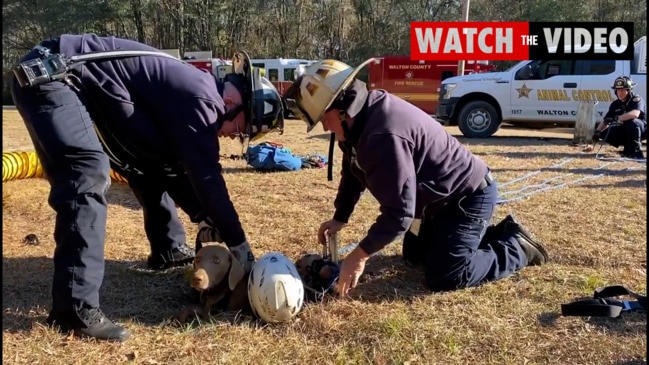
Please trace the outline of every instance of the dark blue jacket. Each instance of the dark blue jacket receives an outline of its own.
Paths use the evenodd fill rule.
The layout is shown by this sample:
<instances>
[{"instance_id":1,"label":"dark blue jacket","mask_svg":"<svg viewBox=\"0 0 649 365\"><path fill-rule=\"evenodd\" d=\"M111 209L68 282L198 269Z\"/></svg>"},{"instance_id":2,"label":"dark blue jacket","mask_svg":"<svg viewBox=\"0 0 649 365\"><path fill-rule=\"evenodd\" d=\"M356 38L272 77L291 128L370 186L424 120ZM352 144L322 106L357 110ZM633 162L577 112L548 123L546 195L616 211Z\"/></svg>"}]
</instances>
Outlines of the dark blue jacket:
<instances>
[{"instance_id":1,"label":"dark blue jacket","mask_svg":"<svg viewBox=\"0 0 649 365\"><path fill-rule=\"evenodd\" d=\"M366 253L372 254L383 248L408 230L414 218L418 218L425 206L427 214L435 214L449 204L456 203L462 197L476 190L484 179L488 169L485 162L473 154L454 137L445 131L442 125L417 107L382 90L366 91L364 82L356 81L354 88L357 97L346 112L355 119L346 135L346 141L339 144L344 152L342 174L335 203L334 219L347 223L363 191L367 188L380 204L380 214L366 236L359 244Z\"/></svg>"},{"instance_id":2,"label":"dark blue jacket","mask_svg":"<svg viewBox=\"0 0 649 365\"><path fill-rule=\"evenodd\" d=\"M646 122L646 105L643 99L638 95L630 92L625 101L618 99L614 101L610 104L609 109L604 118L610 118L618 116L630 111L635 110L639 110L640 112L638 119Z\"/></svg>"},{"instance_id":3,"label":"dark blue jacket","mask_svg":"<svg viewBox=\"0 0 649 365\"><path fill-rule=\"evenodd\" d=\"M142 56L85 63L76 73L80 78L84 88L83 101L91 111L91 115L98 125L108 128L120 146L110 145L106 147L117 149L124 148L137 157L136 161L128 161L143 171L158 169L162 166L175 166L186 172L206 212L216 225L227 245L238 245L246 239L236 211L229 197L219 161L218 129L217 120L224 112L224 103L217 87L217 82L212 75L193 66L172 58L152 56ZM101 37L91 34L78 35L61 35L60 40L60 52L67 56L99 51L122 50L134 50L157 51L157 49L134 41L110 37Z\"/></svg>"}]
</instances>

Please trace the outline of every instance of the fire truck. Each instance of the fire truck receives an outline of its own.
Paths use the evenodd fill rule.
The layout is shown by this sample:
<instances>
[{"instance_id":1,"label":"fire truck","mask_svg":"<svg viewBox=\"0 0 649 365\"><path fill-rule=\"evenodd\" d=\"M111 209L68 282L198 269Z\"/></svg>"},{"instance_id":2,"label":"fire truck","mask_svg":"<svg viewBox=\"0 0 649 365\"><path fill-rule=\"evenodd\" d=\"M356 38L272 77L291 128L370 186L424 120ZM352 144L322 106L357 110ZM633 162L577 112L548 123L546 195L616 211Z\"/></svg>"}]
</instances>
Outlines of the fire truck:
<instances>
[{"instance_id":1,"label":"fire truck","mask_svg":"<svg viewBox=\"0 0 649 365\"><path fill-rule=\"evenodd\" d=\"M231 60L226 60L219 58L213 58L211 51L199 51L197 52L185 52L185 53L182 59L186 62L193 65L198 68L205 70L215 75L218 79L222 81L226 73L232 72L232 64Z\"/></svg>"},{"instance_id":2,"label":"fire truck","mask_svg":"<svg viewBox=\"0 0 649 365\"><path fill-rule=\"evenodd\" d=\"M291 84L294 81L304 72L304 68L316 62L315 60L297 59L290 59L278 58L276 59L251 59L252 66L261 68L265 70L265 75L273 84L277 89L282 96Z\"/></svg>"},{"instance_id":3,"label":"fire truck","mask_svg":"<svg viewBox=\"0 0 649 365\"><path fill-rule=\"evenodd\" d=\"M412 61L409 56L386 56L382 57L375 57L375 61L369 64L368 85L370 89L383 89L415 105L431 115L435 114L438 102L440 84L443 80L457 75L458 67L458 61ZM489 72L495 70L494 66L485 61L465 61L465 74Z\"/></svg>"},{"instance_id":4,"label":"fire truck","mask_svg":"<svg viewBox=\"0 0 649 365\"><path fill-rule=\"evenodd\" d=\"M313 60L276 58L278 59L251 59L252 66L260 68L263 76L268 78L282 95L291 84L295 80L304 72L304 68L318 61ZM212 73L222 80L225 74L232 71L232 61L219 58L213 58L211 51L200 51L198 52L185 52L182 60L198 68L206 70Z\"/></svg>"}]
</instances>

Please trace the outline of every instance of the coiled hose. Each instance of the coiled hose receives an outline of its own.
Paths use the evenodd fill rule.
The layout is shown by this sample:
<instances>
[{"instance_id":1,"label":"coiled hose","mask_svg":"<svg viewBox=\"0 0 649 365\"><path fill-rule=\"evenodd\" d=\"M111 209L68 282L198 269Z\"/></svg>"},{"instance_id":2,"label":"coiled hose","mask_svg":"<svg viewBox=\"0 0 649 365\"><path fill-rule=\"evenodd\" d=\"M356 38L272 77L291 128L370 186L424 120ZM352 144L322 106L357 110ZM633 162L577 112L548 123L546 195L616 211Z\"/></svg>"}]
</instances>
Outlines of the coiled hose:
<instances>
[{"instance_id":1,"label":"coiled hose","mask_svg":"<svg viewBox=\"0 0 649 365\"><path fill-rule=\"evenodd\" d=\"M34 151L28 152L21 151L19 152L3 152L2 157L2 182L13 180L29 178L39 178L43 177L44 173L42 166L35 152ZM111 179L120 182L127 182L126 178L111 169L110 174Z\"/></svg>"}]
</instances>

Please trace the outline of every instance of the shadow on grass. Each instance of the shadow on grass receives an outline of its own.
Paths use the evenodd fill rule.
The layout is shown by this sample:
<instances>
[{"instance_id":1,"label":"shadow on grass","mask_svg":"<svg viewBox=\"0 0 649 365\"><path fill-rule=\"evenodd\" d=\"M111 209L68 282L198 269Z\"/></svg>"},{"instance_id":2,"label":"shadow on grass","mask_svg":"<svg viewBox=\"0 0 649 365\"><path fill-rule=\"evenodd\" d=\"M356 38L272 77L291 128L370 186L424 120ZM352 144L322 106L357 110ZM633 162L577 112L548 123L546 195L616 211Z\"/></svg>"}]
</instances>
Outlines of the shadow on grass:
<instances>
[{"instance_id":1,"label":"shadow on grass","mask_svg":"<svg viewBox=\"0 0 649 365\"><path fill-rule=\"evenodd\" d=\"M515 178L519 178L532 172L536 173L537 171L542 172L554 173L556 174L548 177L552 177L561 174L588 175L598 175L602 174L619 177L624 176L629 176L646 177L645 169L610 169L606 166L602 167L582 168L556 167L551 166L547 166L536 169L518 169L496 168L490 169L498 178L498 172L515 171L520 175ZM502 180L501 184L508 182ZM527 177L531 178L532 176Z\"/></svg>"},{"instance_id":2,"label":"shadow on grass","mask_svg":"<svg viewBox=\"0 0 649 365\"><path fill-rule=\"evenodd\" d=\"M433 294L427 287L424 282L424 270L407 266L404 262L401 255L393 255L387 256L381 255L377 255L368 260L365 271L359 280L359 285L352 295L364 301L380 302L391 301L411 301L416 298Z\"/></svg>"},{"instance_id":3,"label":"shadow on grass","mask_svg":"<svg viewBox=\"0 0 649 365\"><path fill-rule=\"evenodd\" d=\"M646 183L645 172L641 172L639 177L645 178L645 179L641 180L631 180L631 179L608 184L579 184L580 187L601 189L609 187L622 188L646 188Z\"/></svg>"},{"instance_id":4,"label":"shadow on grass","mask_svg":"<svg viewBox=\"0 0 649 365\"><path fill-rule=\"evenodd\" d=\"M572 139L561 138L557 137L525 136L499 136L495 135L487 138L468 138L461 135L452 135L463 144L469 146L473 145L484 146L534 146L532 145L544 146L551 145L564 146L571 143ZM308 136L307 139L330 140L330 133L323 133ZM529 132L534 134L534 131Z\"/></svg>"},{"instance_id":5,"label":"shadow on grass","mask_svg":"<svg viewBox=\"0 0 649 365\"><path fill-rule=\"evenodd\" d=\"M183 307L193 301L194 293L185 277L185 268L175 268L159 272L146 269L144 261L121 261L107 260L104 279L100 294L100 307L110 319L120 322L133 321L145 326L158 326L165 323ZM53 261L46 257L3 258L3 331L15 332L30 331L35 323L45 324L45 316L40 313L43 309L48 310L51 306L51 288L53 268Z\"/></svg>"},{"instance_id":6,"label":"shadow on grass","mask_svg":"<svg viewBox=\"0 0 649 365\"><path fill-rule=\"evenodd\" d=\"M601 189L606 187L627 188L642 188L646 186L646 166L632 164L620 165L614 165L610 162L600 161L596 161L597 166L589 167L577 167L571 168L571 162L566 160L566 163L558 167L559 162L554 162L548 165L533 169L528 168L524 169L514 168L496 168L490 169L499 182L501 193L506 190L517 190L507 184L516 183L519 188L526 183L531 184L535 184L533 189L526 190L526 192L531 192L535 190L575 183L581 187ZM602 183L597 180L606 177L629 178L624 180L618 180L612 183ZM499 179L499 175L506 172L516 172L516 176L503 180ZM590 179L587 181L580 181L585 179ZM539 183L542 179L543 183Z\"/></svg>"},{"instance_id":7,"label":"shadow on grass","mask_svg":"<svg viewBox=\"0 0 649 365\"><path fill-rule=\"evenodd\" d=\"M459 136L455 136L461 143L467 146L481 146L485 147L490 146L507 146L511 147L528 146L550 146L554 145L559 146L566 146L572 144L571 140L560 138L533 136L492 136L488 138L470 138Z\"/></svg>"},{"instance_id":8,"label":"shadow on grass","mask_svg":"<svg viewBox=\"0 0 649 365\"><path fill-rule=\"evenodd\" d=\"M306 139L310 140L314 139L325 140L330 140L330 133L322 133L324 134L311 135L306 137Z\"/></svg>"},{"instance_id":9,"label":"shadow on grass","mask_svg":"<svg viewBox=\"0 0 649 365\"><path fill-rule=\"evenodd\" d=\"M614 365L646 365L647 363L646 359L642 359L638 358L636 359L632 359L622 360L618 362L615 362Z\"/></svg>"},{"instance_id":10,"label":"shadow on grass","mask_svg":"<svg viewBox=\"0 0 649 365\"><path fill-rule=\"evenodd\" d=\"M251 166L245 165L241 165L243 166L233 167L223 167L222 169L222 173L225 174L229 174L248 173L252 173L256 172Z\"/></svg>"}]
</instances>

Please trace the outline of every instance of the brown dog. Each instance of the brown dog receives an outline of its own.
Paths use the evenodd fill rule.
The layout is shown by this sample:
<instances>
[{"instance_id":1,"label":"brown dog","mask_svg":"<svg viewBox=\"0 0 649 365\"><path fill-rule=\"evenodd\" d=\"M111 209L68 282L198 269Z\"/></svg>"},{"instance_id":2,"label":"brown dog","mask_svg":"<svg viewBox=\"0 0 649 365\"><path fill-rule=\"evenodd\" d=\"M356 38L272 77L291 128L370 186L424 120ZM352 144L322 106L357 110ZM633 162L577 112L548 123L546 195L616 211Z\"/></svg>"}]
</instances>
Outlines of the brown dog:
<instances>
[{"instance_id":1,"label":"brown dog","mask_svg":"<svg viewBox=\"0 0 649 365\"><path fill-rule=\"evenodd\" d=\"M247 288L248 274L246 274L242 265L224 244L216 243L206 243L195 255L192 275L190 281L191 287L200 292L200 304L191 305L185 308L174 318L184 324L194 313L207 320L212 309L231 311L250 311Z\"/></svg>"}]
</instances>

